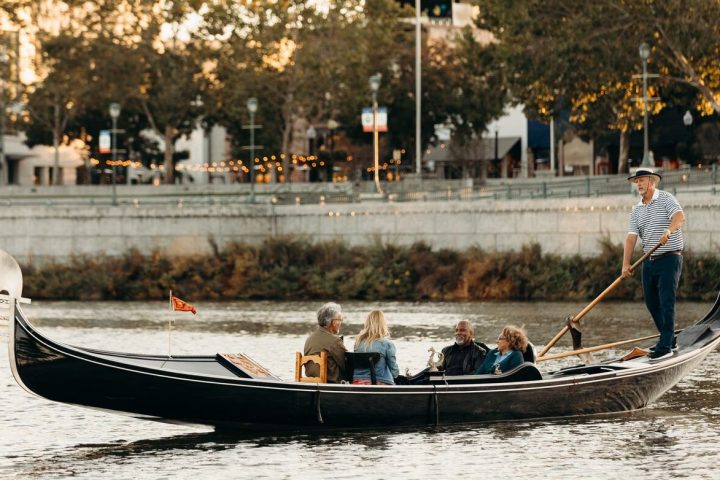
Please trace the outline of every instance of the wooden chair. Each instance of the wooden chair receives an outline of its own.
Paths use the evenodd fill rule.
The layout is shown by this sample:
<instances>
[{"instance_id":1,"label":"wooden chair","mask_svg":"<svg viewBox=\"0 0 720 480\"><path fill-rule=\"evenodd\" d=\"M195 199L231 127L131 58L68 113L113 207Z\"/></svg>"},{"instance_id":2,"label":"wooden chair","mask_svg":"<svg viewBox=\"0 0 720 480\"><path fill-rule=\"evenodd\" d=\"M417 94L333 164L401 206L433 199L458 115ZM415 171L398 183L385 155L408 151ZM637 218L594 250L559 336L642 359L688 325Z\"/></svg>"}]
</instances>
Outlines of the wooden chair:
<instances>
[{"instance_id":1,"label":"wooden chair","mask_svg":"<svg viewBox=\"0 0 720 480\"><path fill-rule=\"evenodd\" d=\"M353 382L353 374L355 369L370 369L371 384L377 384L375 366L381 357L380 353L374 352L363 352L359 353L347 352L345 354L347 378L349 382Z\"/></svg>"},{"instance_id":2,"label":"wooden chair","mask_svg":"<svg viewBox=\"0 0 720 480\"><path fill-rule=\"evenodd\" d=\"M299 352L296 352L295 375L295 382L323 383L327 383L327 352L323 351L318 355L303 355ZM319 377L313 377L303 376L303 366L310 362L313 362L319 365L320 369L320 373Z\"/></svg>"}]
</instances>

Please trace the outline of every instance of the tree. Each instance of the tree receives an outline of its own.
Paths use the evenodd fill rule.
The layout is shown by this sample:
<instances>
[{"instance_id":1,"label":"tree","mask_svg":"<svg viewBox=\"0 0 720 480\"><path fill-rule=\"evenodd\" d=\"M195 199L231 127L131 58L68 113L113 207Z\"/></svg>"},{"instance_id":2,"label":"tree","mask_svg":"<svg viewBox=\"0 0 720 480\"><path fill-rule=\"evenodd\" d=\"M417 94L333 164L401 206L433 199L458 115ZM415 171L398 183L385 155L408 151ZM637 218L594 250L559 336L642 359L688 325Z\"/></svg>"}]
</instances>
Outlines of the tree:
<instances>
[{"instance_id":1,"label":"tree","mask_svg":"<svg viewBox=\"0 0 720 480\"><path fill-rule=\"evenodd\" d=\"M26 86L29 104L34 113L30 121L45 125L52 130L55 146L60 141L67 125L86 109L105 110L110 102L120 101L125 107L141 109L148 119L148 123L164 141L166 181L173 182L173 145L179 135L190 132L197 114L193 101L203 88L202 61L204 55L181 30L187 19L200 4L193 0L139 1L115 0L75 1L49 0L42 2L30 0L18 0L0 4L9 19L25 30L40 52L34 65L37 80Z\"/></svg>"},{"instance_id":2,"label":"tree","mask_svg":"<svg viewBox=\"0 0 720 480\"><path fill-rule=\"evenodd\" d=\"M415 70L413 27L403 20L413 16L411 9L402 9L395 0L328 1L323 9L302 2L256 2L231 9L221 1L205 18L203 35L216 54L212 76L215 81L209 89L216 112L211 116L224 125L236 139L244 142L247 134L239 127L248 120L244 102L251 96L259 98L258 123L264 124L260 134L265 148L292 155L293 126L297 118L306 118L310 125L323 124L331 118L339 123L349 139L358 143L370 143L370 136L362 132L359 120L361 109L370 103L369 75L382 73L382 82L378 97L381 104L389 106L387 143L394 148L407 148L415 142ZM477 132L484 130L487 121L501 112L505 97L501 83L490 81L499 73L489 70L488 56L471 49L480 56L469 61L461 55L465 50L446 44L435 44L423 50L423 92L422 147L434 141L434 125L450 122L458 126L459 138L466 138L470 131ZM286 155L284 172L289 159Z\"/></svg>"},{"instance_id":3,"label":"tree","mask_svg":"<svg viewBox=\"0 0 720 480\"><path fill-rule=\"evenodd\" d=\"M91 99L91 68L87 68L88 45L80 38L62 34L48 39L41 39L41 57L47 73L42 82L29 92L27 98L27 108L31 115L30 119L47 129L51 134L54 155L52 184L62 184L59 172L59 147L68 122L86 109Z\"/></svg>"},{"instance_id":4,"label":"tree","mask_svg":"<svg viewBox=\"0 0 720 480\"><path fill-rule=\"evenodd\" d=\"M211 88L211 102L215 107L214 117L229 130L239 142L245 141L246 133L239 128L247 120L246 101L250 96L259 98L258 123L264 124L260 133L264 147L285 153L283 169L286 173L290 156L293 152L293 127L298 119L306 119L310 125L324 123L331 119L338 121L350 132L359 127L359 111L370 96L367 78L377 70L386 72L397 54L392 41L398 30L398 5L388 0L374 0L363 2L354 0L349 2L330 2L323 8L298 1L260 2L228 8L222 2L206 15L205 33L208 44L215 46L216 57L212 76L215 81Z\"/></svg>"},{"instance_id":5,"label":"tree","mask_svg":"<svg viewBox=\"0 0 720 480\"><path fill-rule=\"evenodd\" d=\"M527 0L510 2L502 0L480 0L481 26L492 31L500 43L508 68L514 72L508 81L514 98L525 104L529 116L542 117L557 114L560 109L568 109L574 122L583 126L591 136L607 128L622 131L621 146L627 141L629 130L638 128L642 104L631 99L640 95L641 80L631 78L642 68L637 48L643 41L652 46L650 66L661 74L651 93L656 94L673 82L685 83L697 89L696 107L704 112L719 111L717 101L720 84L720 61L716 54L720 45L720 27L715 20L720 12L720 3L701 0L679 0L631 2L620 0L601 0L589 3L566 2L561 0ZM662 108L663 104L650 104L654 113Z\"/></svg>"},{"instance_id":6,"label":"tree","mask_svg":"<svg viewBox=\"0 0 720 480\"><path fill-rule=\"evenodd\" d=\"M187 45L171 45L160 51L148 47L142 48L143 52L139 55L142 60L143 69L142 76L131 98L138 102L148 120L149 127L163 140L165 176L165 183L174 183L174 143L182 134L189 135L195 127L199 112L199 107L195 101L203 89L202 84L201 54L195 49L193 44Z\"/></svg>"},{"instance_id":7,"label":"tree","mask_svg":"<svg viewBox=\"0 0 720 480\"><path fill-rule=\"evenodd\" d=\"M507 87L506 72L496 43L483 45L474 38L472 30L467 29L456 38L454 47L441 45L445 50L439 53L437 47L431 57L435 57L440 64L431 69L438 77L433 83L439 90L434 102L443 102L445 110L453 127L454 138L461 144L467 144L485 130L488 123L502 114L505 107L510 100ZM439 123L443 118L437 118Z\"/></svg>"}]
</instances>

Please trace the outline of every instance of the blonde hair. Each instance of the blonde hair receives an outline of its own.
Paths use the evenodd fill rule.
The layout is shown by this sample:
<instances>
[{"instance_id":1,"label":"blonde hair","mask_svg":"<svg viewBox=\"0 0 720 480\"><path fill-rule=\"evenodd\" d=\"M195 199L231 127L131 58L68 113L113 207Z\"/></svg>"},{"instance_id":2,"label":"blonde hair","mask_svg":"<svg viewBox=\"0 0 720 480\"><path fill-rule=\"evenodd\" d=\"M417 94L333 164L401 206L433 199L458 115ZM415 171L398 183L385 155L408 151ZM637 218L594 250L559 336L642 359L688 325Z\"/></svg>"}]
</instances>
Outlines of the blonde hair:
<instances>
[{"instance_id":1,"label":"blonde hair","mask_svg":"<svg viewBox=\"0 0 720 480\"><path fill-rule=\"evenodd\" d=\"M369 313L364 323L363 327L355 341L355 349L359 346L361 342L365 342L366 347L368 347L375 341L389 336L389 330L385 319L384 314L381 310L374 310Z\"/></svg>"},{"instance_id":2,"label":"blonde hair","mask_svg":"<svg viewBox=\"0 0 720 480\"><path fill-rule=\"evenodd\" d=\"M507 339L509 347L513 350L517 350L521 352L525 352L527 348L528 344L528 340L527 336L525 332L522 328L511 325L507 325L502 329L501 335Z\"/></svg>"}]
</instances>

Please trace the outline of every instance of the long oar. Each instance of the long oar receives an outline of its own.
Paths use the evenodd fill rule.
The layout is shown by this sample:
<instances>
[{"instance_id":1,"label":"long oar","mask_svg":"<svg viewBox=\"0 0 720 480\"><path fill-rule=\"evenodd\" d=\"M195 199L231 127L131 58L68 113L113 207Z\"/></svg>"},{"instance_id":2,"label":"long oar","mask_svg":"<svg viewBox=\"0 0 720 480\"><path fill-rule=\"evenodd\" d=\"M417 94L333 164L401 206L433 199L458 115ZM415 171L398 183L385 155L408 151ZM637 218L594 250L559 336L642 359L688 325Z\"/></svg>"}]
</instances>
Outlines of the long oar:
<instances>
[{"instance_id":1,"label":"long oar","mask_svg":"<svg viewBox=\"0 0 720 480\"><path fill-rule=\"evenodd\" d=\"M538 356L536 362L552 360L577 355L613 348L615 347L639 342L659 337L660 334L653 335L615 342L605 344L592 347L590 347L543 356ZM683 331L679 329L673 333L677 334Z\"/></svg>"},{"instance_id":2,"label":"long oar","mask_svg":"<svg viewBox=\"0 0 720 480\"><path fill-rule=\"evenodd\" d=\"M587 353L608 349L618 346L635 343L659 337L659 334L643 337L599 345L594 347L590 347L543 356L539 356L535 362L539 362L567 357Z\"/></svg>"},{"instance_id":3,"label":"long oar","mask_svg":"<svg viewBox=\"0 0 720 480\"><path fill-rule=\"evenodd\" d=\"M572 318L572 322L577 322L616 287L625 277L621 275L596 298L582 310L579 314ZM550 348L555 345L570 328L566 325L543 349L538 356L540 357L544 356ZM659 243L643 255L629 268L629 272L631 273L644 261L662 245Z\"/></svg>"}]
</instances>

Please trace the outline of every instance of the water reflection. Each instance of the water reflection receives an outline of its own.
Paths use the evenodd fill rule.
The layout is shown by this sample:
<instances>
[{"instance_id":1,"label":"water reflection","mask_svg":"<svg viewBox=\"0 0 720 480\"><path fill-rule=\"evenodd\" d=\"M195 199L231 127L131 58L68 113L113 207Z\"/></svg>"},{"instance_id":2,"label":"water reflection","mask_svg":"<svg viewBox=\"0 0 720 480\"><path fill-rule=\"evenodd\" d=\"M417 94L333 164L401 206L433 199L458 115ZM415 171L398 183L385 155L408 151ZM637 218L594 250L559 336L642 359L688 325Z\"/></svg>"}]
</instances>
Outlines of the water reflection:
<instances>
[{"instance_id":1,"label":"water reflection","mask_svg":"<svg viewBox=\"0 0 720 480\"><path fill-rule=\"evenodd\" d=\"M206 471L214 462L216 471L231 477L250 478L386 478L386 474L395 478L423 478L427 475L462 475L483 456L483 468L491 471L508 466L508 461L512 461L514 475L534 475L541 469L548 478L613 478L625 471L648 474L665 464L669 476L686 476L691 473L693 478L712 478L718 456L713 443L717 438L711 427L695 424L696 418L691 417L678 422L665 416L672 413L647 411L627 414L540 422L497 423L482 425L401 430L340 433L271 435L251 436L233 433L199 432L126 442L121 440L101 444L79 443L55 452L24 457L12 472L20 477L59 477L94 478L108 472L113 479L127 475L111 475L141 467L136 478L157 478L161 466L163 474L175 478L193 478L189 471ZM682 434L695 427L700 438L684 439ZM697 457L698 449L709 458ZM240 476L229 472L244 472Z\"/></svg>"}]
</instances>

